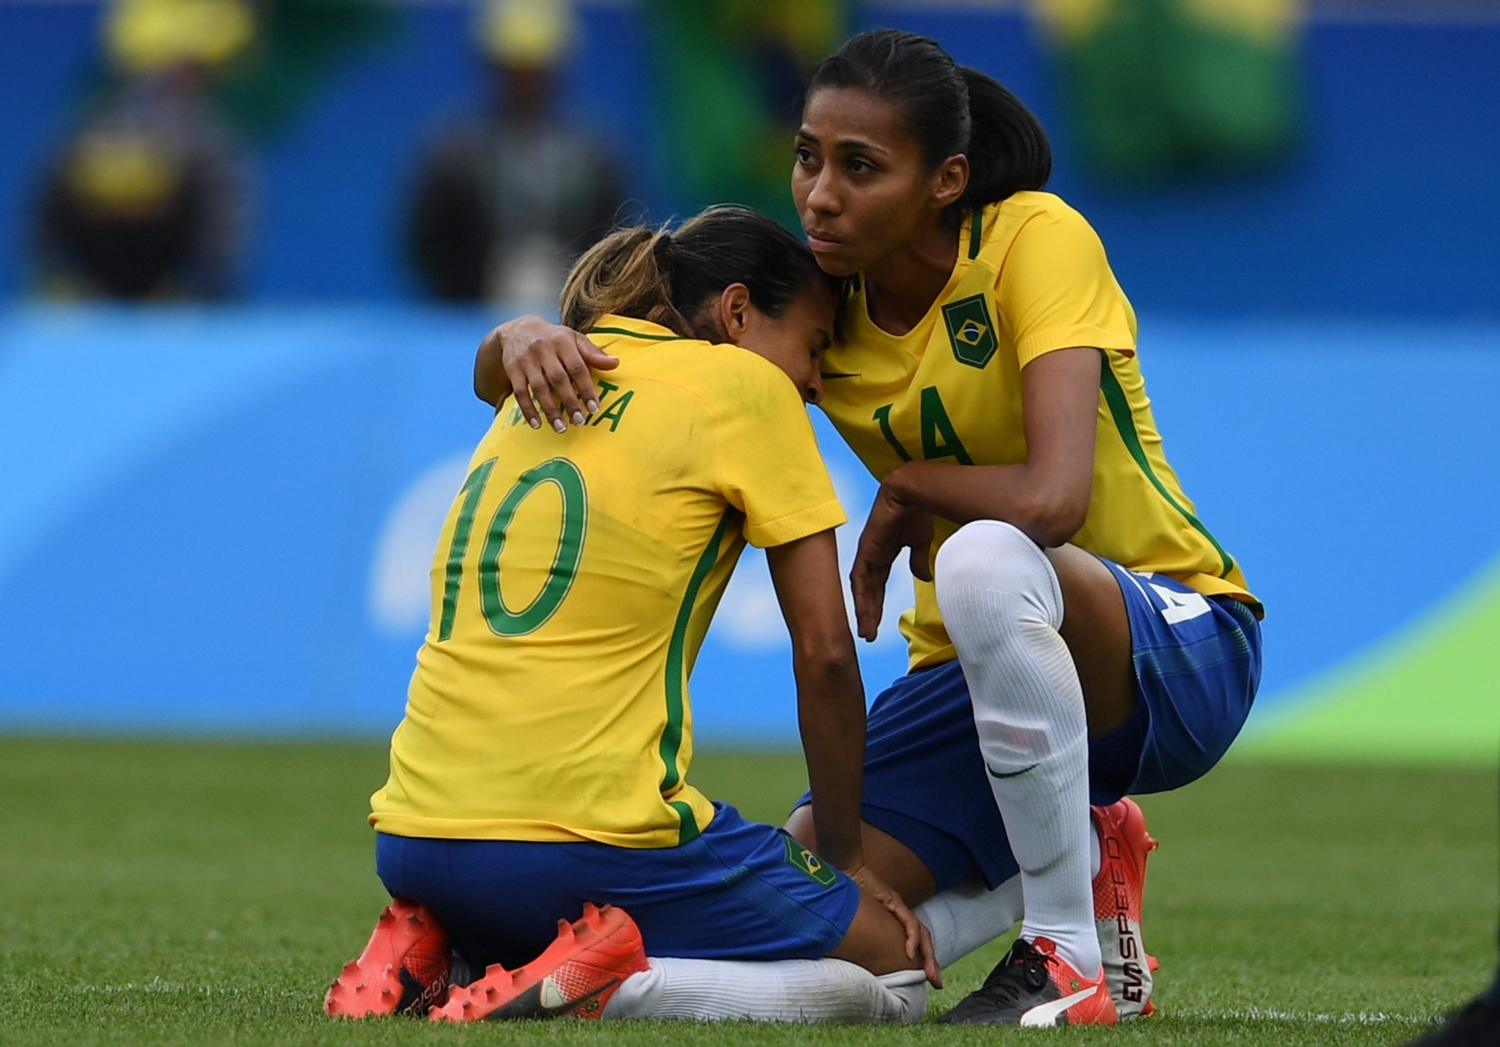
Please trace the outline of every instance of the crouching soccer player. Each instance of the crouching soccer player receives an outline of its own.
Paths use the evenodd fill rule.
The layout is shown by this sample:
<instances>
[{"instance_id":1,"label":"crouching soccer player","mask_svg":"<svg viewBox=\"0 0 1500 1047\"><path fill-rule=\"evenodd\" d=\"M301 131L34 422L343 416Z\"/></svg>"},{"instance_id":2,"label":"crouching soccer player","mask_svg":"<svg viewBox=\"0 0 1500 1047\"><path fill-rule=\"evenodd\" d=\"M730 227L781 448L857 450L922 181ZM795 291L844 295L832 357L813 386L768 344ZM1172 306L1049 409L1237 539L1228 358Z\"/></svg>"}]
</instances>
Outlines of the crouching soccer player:
<instances>
[{"instance_id":1,"label":"crouching soccer player","mask_svg":"<svg viewBox=\"0 0 1500 1047\"><path fill-rule=\"evenodd\" d=\"M1237 562L1206 529L1167 461L1138 358L1136 318L1093 228L1060 198L1041 191L1050 175L1050 152L1042 126L1001 83L956 63L935 41L893 29L856 35L812 72L794 148L792 191L807 238L825 272L841 279L839 338L827 354L823 411L881 485L860 539L851 575L858 635L876 637L891 563L911 549L917 605L902 618L912 669L878 697L869 717L864 820L918 859L915 878L899 877L867 843L866 859L912 903L967 883L995 887L1016 867L1026 886L1021 933L1007 957L944 1021L1020 1024L1106 1024L1150 1009L1130 894L1151 844L1137 812L1122 796L1179 789L1213 768L1240 731L1259 685L1262 611ZM475 390L523 388L560 424L614 362L575 333L521 317L495 330L481 348ZM1000 927L1010 922L1004 895L970 897Z\"/></svg>"},{"instance_id":2,"label":"crouching soccer player","mask_svg":"<svg viewBox=\"0 0 1500 1047\"><path fill-rule=\"evenodd\" d=\"M865 709L831 530L844 521L802 403L820 397L819 356L831 339L835 297L807 248L773 222L744 208L712 208L671 234L642 228L616 232L579 260L563 293L562 316L621 358L589 416L563 435L533 429L516 408L502 409L478 448L442 531L432 570L432 620L391 746L389 781L371 798L378 873L392 897L361 957L346 966L327 994L327 1012L344 1016L405 1012L446 1020L545 1016L913 1020L924 1010L926 980L939 981L925 929L863 860L859 814ZM813 847L710 801L685 781L693 748L687 677L720 596L746 541L764 547L793 644L801 733L817 812ZM451 952L483 975L453 979Z\"/></svg>"}]
</instances>

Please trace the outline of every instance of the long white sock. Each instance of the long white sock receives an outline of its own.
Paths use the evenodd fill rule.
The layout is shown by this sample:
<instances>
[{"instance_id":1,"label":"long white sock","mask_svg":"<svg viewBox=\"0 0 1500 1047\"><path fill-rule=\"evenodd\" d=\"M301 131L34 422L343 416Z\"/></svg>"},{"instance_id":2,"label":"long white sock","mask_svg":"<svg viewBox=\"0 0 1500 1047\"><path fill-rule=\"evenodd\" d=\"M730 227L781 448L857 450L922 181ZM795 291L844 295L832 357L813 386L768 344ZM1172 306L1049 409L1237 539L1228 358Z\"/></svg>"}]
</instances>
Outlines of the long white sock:
<instances>
[{"instance_id":1,"label":"long white sock","mask_svg":"<svg viewBox=\"0 0 1500 1047\"><path fill-rule=\"evenodd\" d=\"M939 967L944 968L1007 932L1023 915L1022 880L1017 875L991 891L979 880L937 894L914 908L914 913L928 928L931 934Z\"/></svg>"},{"instance_id":2,"label":"long white sock","mask_svg":"<svg viewBox=\"0 0 1500 1047\"><path fill-rule=\"evenodd\" d=\"M648 970L629 976L604 1008L604 1019L630 1018L802 1022L914 1022L922 1016L926 1006L926 981L921 971L904 971L878 978L860 966L837 959L770 961L761 962L650 957Z\"/></svg>"},{"instance_id":3,"label":"long white sock","mask_svg":"<svg viewBox=\"0 0 1500 1047\"><path fill-rule=\"evenodd\" d=\"M964 526L941 547L936 565L936 597L969 686L981 751L1021 874L1025 904L1022 937L1047 937L1080 973L1092 977L1102 963L1093 918L1086 722L1083 696L1072 658L1058 631L1063 619L1062 595L1054 570L1042 551L1015 527L998 521L975 521Z\"/></svg>"}]
</instances>

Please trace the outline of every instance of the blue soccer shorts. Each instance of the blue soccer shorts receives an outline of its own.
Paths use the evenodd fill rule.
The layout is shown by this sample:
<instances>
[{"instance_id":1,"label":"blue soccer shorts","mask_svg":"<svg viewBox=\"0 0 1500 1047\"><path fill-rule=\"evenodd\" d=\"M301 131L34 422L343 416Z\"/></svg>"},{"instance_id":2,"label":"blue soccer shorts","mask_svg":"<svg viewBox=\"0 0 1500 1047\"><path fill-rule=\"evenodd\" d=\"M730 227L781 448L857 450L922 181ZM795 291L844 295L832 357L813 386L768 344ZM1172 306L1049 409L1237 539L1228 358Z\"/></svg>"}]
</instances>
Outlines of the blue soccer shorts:
<instances>
[{"instance_id":1,"label":"blue soccer shorts","mask_svg":"<svg viewBox=\"0 0 1500 1047\"><path fill-rule=\"evenodd\" d=\"M1262 668L1260 627L1248 605L1227 597L1206 597L1161 575L1141 575L1104 560L1119 582L1129 617L1137 690L1135 711L1119 729L1089 741L1090 802L1105 806L1125 795L1167 791L1186 785L1211 769L1227 750L1248 717ZM926 864L941 891L979 877L994 888L1018 872L980 754L968 688L958 660L907 673L876 698L868 717L862 818L907 846Z\"/></svg>"},{"instance_id":2,"label":"blue soccer shorts","mask_svg":"<svg viewBox=\"0 0 1500 1047\"><path fill-rule=\"evenodd\" d=\"M824 957L843 940L860 902L859 887L843 873L826 864L780 829L745 820L732 805L715 803L716 816L696 839L676 848L632 849L585 841L567 843L413 838L377 833L376 870L389 893L426 904L449 932L455 949L474 967L500 963L512 968L531 960L555 939L558 919L577 920L586 901L619 906L639 924L649 956L769 960Z\"/></svg>"}]
</instances>

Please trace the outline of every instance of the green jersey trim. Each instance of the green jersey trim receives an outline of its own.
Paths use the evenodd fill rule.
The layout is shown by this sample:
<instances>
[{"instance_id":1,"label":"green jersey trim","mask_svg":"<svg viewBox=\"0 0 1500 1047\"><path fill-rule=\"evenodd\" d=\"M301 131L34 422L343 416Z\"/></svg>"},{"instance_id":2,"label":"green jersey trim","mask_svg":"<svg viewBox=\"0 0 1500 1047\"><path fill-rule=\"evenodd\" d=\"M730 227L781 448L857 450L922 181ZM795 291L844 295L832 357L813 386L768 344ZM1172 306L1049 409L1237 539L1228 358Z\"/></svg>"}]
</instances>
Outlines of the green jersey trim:
<instances>
[{"instance_id":1,"label":"green jersey trim","mask_svg":"<svg viewBox=\"0 0 1500 1047\"><path fill-rule=\"evenodd\" d=\"M1161 496L1199 533L1210 543L1225 565L1219 577L1226 577L1233 571L1235 564L1231 556L1196 517L1172 496L1154 472L1147 458L1134 423L1128 400L1109 362L1107 354L1102 354L1101 389L1117 430L1128 452Z\"/></svg>"},{"instance_id":2,"label":"green jersey trim","mask_svg":"<svg viewBox=\"0 0 1500 1047\"><path fill-rule=\"evenodd\" d=\"M699 836L701 832L690 804L680 801L669 801L669 805L678 813L681 823L679 834L678 846L686 845Z\"/></svg>"},{"instance_id":3,"label":"green jersey trim","mask_svg":"<svg viewBox=\"0 0 1500 1047\"><path fill-rule=\"evenodd\" d=\"M685 649L688 629L699 592L710 571L717 562L725 534L736 513L728 508L695 565L680 607L668 647L665 675L665 687L667 719L658 750L665 770L660 788L663 795L679 787L681 777L676 765L681 746L685 708ZM692 835L697 836L696 822L683 821L684 837L692 826ZM674 802L672 806L681 813L681 805Z\"/></svg>"},{"instance_id":4,"label":"green jersey trim","mask_svg":"<svg viewBox=\"0 0 1500 1047\"><path fill-rule=\"evenodd\" d=\"M979 255L982 244L982 230L983 226L982 207L975 209L972 214L971 222L970 241L968 251L968 259L976 259Z\"/></svg>"},{"instance_id":5,"label":"green jersey trim","mask_svg":"<svg viewBox=\"0 0 1500 1047\"><path fill-rule=\"evenodd\" d=\"M627 329L611 327L596 327L591 329L590 334L611 334L645 340L658 341L683 340L682 336L674 334L663 335L632 331Z\"/></svg>"}]
</instances>

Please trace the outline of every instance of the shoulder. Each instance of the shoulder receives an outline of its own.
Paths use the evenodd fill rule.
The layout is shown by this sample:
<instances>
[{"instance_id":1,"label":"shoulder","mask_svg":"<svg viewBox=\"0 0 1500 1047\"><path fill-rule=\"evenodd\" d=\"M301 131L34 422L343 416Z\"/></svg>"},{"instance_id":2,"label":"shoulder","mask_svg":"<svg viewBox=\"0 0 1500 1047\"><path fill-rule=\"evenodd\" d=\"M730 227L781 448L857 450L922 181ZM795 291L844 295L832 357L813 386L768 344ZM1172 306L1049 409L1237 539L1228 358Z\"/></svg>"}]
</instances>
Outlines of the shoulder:
<instances>
[{"instance_id":1,"label":"shoulder","mask_svg":"<svg viewBox=\"0 0 1500 1047\"><path fill-rule=\"evenodd\" d=\"M1082 214L1057 195L1041 191L1021 191L993 206L998 213L1013 221L1029 221L1039 219L1052 222L1088 224Z\"/></svg>"},{"instance_id":2,"label":"shoulder","mask_svg":"<svg viewBox=\"0 0 1500 1047\"><path fill-rule=\"evenodd\" d=\"M1020 267L1024 269L1062 267L1063 273L1081 267L1091 271L1106 263L1103 242L1082 214L1054 194L1026 191L986 208L982 220L989 226L981 231L981 247L975 258L1003 279L1006 273Z\"/></svg>"},{"instance_id":3,"label":"shoulder","mask_svg":"<svg viewBox=\"0 0 1500 1047\"><path fill-rule=\"evenodd\" d=\"M1058 196L1047 192L1023 191L993 206L992 219L993 225L984 237L985 244L1013 244L1018 238L1031 239L1048 236L1098 243L1100 238L1085 217Z\"/></svg>"},{"instance_id":4,"label":"shoulder","mask_svg":"<svg viewBox=\"0 0 1500 1047\"><path fill-rule=\"evenodd\" d=\"M802 401L793 384L780 368L751 351L737 346L689 339L675 339L659 342L633 354L627 360L630 375L664 386L674 388L697 402L705 413L720 421L750 414L802 409Z\"/></svg>"},{"instance_id":5,"label":"shoulder","mask_svg":"<svg viewBox=\"0 0 1500 1047\"><path fill-rule=\"evenodd\" d=\"M697 343L700 349L692 379L718 418L727 418L803 411L803 402L793 383L779 367L748 349L728 344Z\"/></svg>"}]
</instances>

